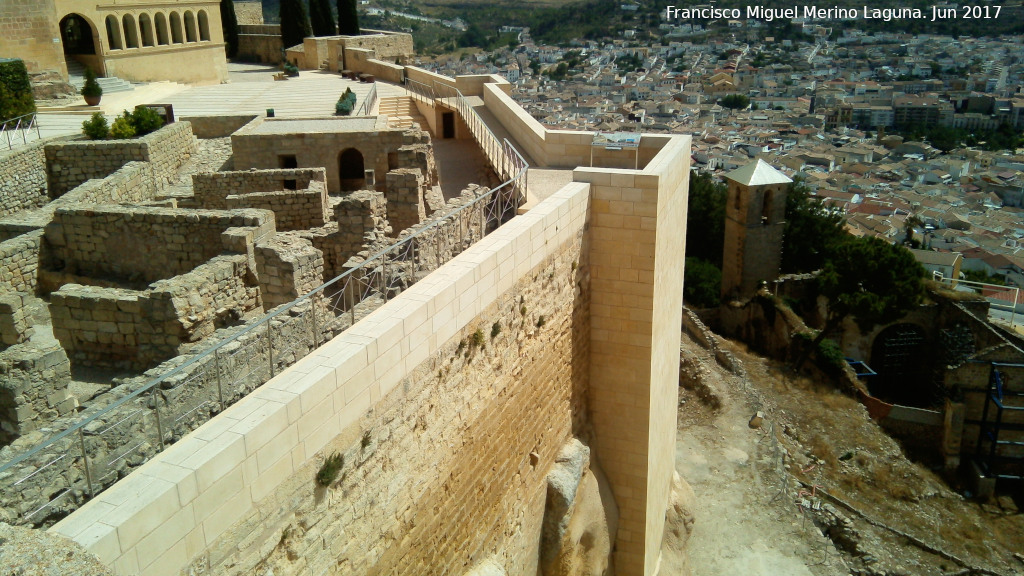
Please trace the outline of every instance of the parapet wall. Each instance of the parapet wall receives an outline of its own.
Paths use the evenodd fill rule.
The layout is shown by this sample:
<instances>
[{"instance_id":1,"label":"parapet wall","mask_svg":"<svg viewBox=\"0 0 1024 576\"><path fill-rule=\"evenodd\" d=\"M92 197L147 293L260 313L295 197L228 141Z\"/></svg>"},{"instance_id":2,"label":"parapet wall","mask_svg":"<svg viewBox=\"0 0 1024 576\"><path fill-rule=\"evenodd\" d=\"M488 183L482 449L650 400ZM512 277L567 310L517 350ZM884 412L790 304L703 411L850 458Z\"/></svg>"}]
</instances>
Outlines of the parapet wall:
<instances>
[{"instance_id":1,"label":"parapet wall","mask_svg":"<svg viewBox=\"0 0 1024 576\"><path fill-rule=\"evenodd\" d=\"M104 141L74 141L47 144L44 148L47 167L47 186L50 198L58 198L88 180L105 178L129 162L135 161L151 163L153 187L160 190L173 180L179 167L186 162L197 149L197 144L188 122L175 122L139 139Z\"/></svg>"},{"instance_id":2,"label":"parapet wall","mask_svg":"<svg viewBox=\"0 0 1024 576\"><path fill-rule=\"evenodd\" d=\"M36 143L12 151L0 150L0 217L45 205L50 200L47 195L46 158L44 151L44 143Z\"/></svg>"},{"instance_id":3,"label":"parapet wall","mask_svg":"<svg viewBox=\"0 0 1024 576\"><path fill-rule=\"evenodd\" d=\"M588 269L583 243L589 202L587 185L577 184L564 188L529 213L514 220L259 389L58 524L53 530L79 541L122 574L155 570L243 574L263 565L277 572L422 574L426 566L441 573L464 573L486 560L499 563L508 573L536 573L547 486L545 477L564 442L584 425L588 348ZM340 454L343 462L331 489L318 488L314 480L327 455Z\"/></svg>"}]
</instances>

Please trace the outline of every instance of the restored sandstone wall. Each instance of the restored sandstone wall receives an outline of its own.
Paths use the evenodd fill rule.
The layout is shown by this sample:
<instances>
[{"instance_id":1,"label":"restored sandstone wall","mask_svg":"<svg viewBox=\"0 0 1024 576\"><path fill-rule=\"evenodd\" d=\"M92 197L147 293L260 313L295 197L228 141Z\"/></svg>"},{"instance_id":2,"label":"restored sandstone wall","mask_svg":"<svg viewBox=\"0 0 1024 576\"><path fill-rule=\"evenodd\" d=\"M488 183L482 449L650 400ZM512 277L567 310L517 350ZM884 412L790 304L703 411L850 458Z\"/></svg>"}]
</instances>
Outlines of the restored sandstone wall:
<instances>
[{"instance_id":1,"label":"restored sandstone wall","mask_svg":"<svg viewBox=\"0 0 1024 576\"><path fill-rule=\"evenodd\" d=\"M0 216L15 214L27 209L37 208L44 205L48 202L44 145L43 143L37 143L11 151L6 150L0 151Z\"/></svg>"},{"instance_id":2,"label":"restored sandstone wall","mask_svg":"<svg viewBox=\"0 0 1024 576\"><path fill-rule=\"evenodd\" d=\"M511 573L536 573L547 473L570 434L583 428L587 379L589 270L582 249L589 194L587 185L571 185L478 244L252 394L54 527L55 531L77 539L122 574L151 571L240 574L259 568L281 573L302 572L421 574L430 570L459 574L490 558ZM325 457L336 452L344 459L331 488L318 488L314 479ZM145 493L145 499L118 496Z\"/></svg>"},{"instance_id":3,"label":"restored sandstone wall","mask_svg":"<svg viewBox=\"0 0 1024 576\"><path fill-rule=\"evenodd\" d=\"M240 26L247 25L262 25L264 20L262 3L258 1L239 1L233 3L237 22Z\"/></svg>"},{"instance_id":4,"label":"restored sandstone wall","mask_svg":"<svg viewBox=\"0 0 1024 576\"><path fill-rule=\"evenodd\" d=\"M256 208L274 211L278 230L300 230L324 226L329 218L329 206L326 185L326 171L322 168L303 169L257 170L193 174L193 189L197 203L203 208Z\"/></svg>"},{"instance_id":5,"label":"restored sandstone wall","mask_svg":"<svg viewBox=\"0 0 1024 576\"><path fill-rule=\"evenodd\" d=\"M8 56L15 56L24 60L29 72L34 73L46 70L55 70L65 77L67 73L62 44L53 42L53 38L60 38L57 16L53 0L4 0L0 5L0 52Z\"/></svg>"}]
</instances>

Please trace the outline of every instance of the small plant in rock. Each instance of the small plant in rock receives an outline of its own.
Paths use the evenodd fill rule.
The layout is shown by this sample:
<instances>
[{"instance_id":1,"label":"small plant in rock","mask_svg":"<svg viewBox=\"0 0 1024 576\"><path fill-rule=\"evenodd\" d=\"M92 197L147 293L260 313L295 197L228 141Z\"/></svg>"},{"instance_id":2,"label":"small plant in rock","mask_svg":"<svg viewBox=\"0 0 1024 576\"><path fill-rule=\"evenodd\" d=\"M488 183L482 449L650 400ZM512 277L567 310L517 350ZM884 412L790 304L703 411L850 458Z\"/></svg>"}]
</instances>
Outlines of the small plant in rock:
<instances>
[{"instance_id":1,"label":"small plant in rock","mask_svg":"<svg viewBox=\"0 0 1024 576\"><path fill-rule=\"evenodd\" d=\"M361 441L361 449L365 450L370 444L372 439L370 431L366 431L363 435Z\"/></svg>"},{"instance_id":2,"label":"small plant in rock","mask_svg":"<svg viewBox=\"0 0 1024 576\"><path fill-rule=\"evenodd\" d=\"M89 138L93 140L98 140L105 139L109 135L110 129L107 119L101 112L96 112L87 120L83 122L83 133Z\"/></svg>"},{"instance_id":3,"label":"small plant in rock","mask_svg":"<svg viewBox=\"0 0 1024 576\"><path fill-rule=\"evenodd\" d=\"M327 487L334 483L344 465L344 456L336 452L327 457L316 476L316 481L318 485Z\"/></svg>"},{"instance_id":4,"label":"small plant in rock","mask_svg":"<svg viewBox=\"0 0 1024 576\"><path fill-rule=\"evenodd\" d=\"M473 348L482 347L485 343L484 339L484 335L481 329L478 328L474 333L471 338L471 347Z\"/></svg>"},{"instance_id":5,"label":"small plant in rock","mask_svg":"<svg viewBox=\"0 0 1024 576\"><path fill-rule=\"evenodd\" d=\"M523 317L524 316L527 314L527 308L525 305L521 305L520 309L520 313Z\"/></svg>"},{"instance_id":6,"label":"small plant in rock","mask_svg":"<svg viewBox=\"0 0 1024 576\"><path fill-rule=\"evenodd\" d=\"M498 336L501 332L501 323L497 321L492 324L491 333L491 338L492 340Z\"/></svg>"},{"instance_id":7,"label":"small plant in rock","mask_svg":"<svg viewBox=\"0 0 1024 576\"><path fill-rule=\"evenodd\" d=\"M137 132L132 120L131 114L125 111L124 114L116 119L110 129L109 137L113 139L126 139L135 137Z\"/></svg>"},{"instance_id":8,"label":"small plant in rock","mask_svg":"<svg viewBox=\"0 0 1024 576\"><path fill-rule=\"evenodd\" d=\"M539 328L543 327L546 323L546 318L544 315L540 315L542 316L539 316L536 323L536 327Z\"/></svg>"}]
</instances>

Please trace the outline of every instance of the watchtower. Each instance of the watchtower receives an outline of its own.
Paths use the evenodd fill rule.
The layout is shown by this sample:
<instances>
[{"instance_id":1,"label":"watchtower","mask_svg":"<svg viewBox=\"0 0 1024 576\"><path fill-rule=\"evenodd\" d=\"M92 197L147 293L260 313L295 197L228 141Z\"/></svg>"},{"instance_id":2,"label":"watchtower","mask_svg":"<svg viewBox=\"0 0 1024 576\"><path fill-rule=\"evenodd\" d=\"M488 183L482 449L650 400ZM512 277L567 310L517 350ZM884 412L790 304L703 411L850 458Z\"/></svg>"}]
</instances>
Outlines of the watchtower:
<instances>
[{"instance_id":1,"label":"watchtower","mask_svg":"<svg viewBox=\"0 0 1024 576\"><path fill-rule=\"evenodd\" d=\"M728 182L722 281L722 298L747 296L755 292L760 282L773 280L779 276L785 221L786 191L792 180L761 159L726 174Z\"/></svg>"}]
</instances>

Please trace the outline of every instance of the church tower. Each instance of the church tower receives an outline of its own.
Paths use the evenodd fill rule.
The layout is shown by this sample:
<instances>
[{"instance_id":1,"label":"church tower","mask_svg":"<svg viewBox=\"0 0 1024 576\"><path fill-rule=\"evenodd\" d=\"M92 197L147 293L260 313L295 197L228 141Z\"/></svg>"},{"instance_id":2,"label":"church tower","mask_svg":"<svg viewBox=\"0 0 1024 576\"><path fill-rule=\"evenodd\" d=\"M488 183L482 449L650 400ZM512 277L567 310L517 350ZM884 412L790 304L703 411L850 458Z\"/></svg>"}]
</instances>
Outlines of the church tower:
<instances>
[{"instance_id":1,"label":"church tower","mask_svg":"<svg viewBox=\"0 0 1024 576\"><path fill-rule=\"evenodd\" d=\"M762 281L772 281L779 276L785 220L786 192L792 180L761 159L724 175L728 182L722 279L722 298L751 296Z\"/></svg>"}]
</instances>

